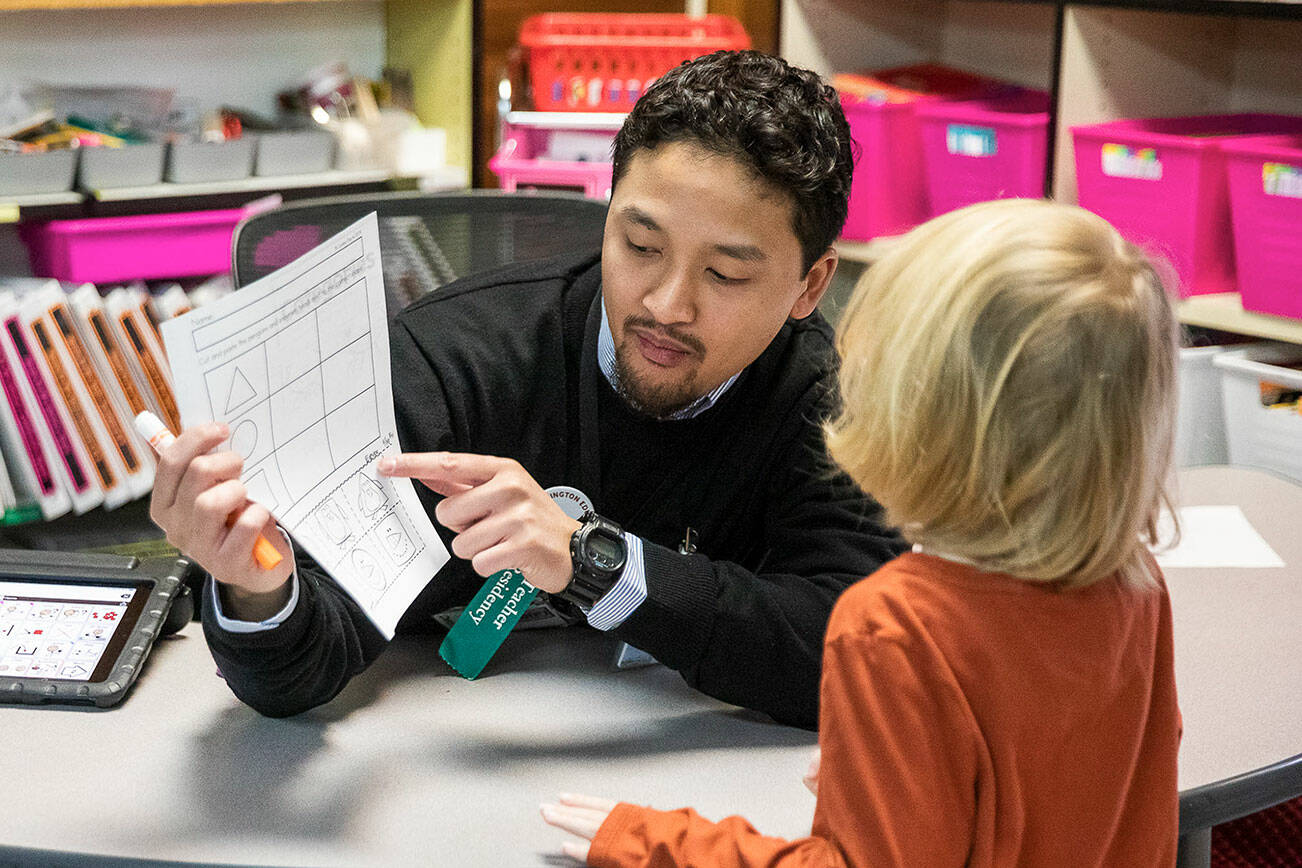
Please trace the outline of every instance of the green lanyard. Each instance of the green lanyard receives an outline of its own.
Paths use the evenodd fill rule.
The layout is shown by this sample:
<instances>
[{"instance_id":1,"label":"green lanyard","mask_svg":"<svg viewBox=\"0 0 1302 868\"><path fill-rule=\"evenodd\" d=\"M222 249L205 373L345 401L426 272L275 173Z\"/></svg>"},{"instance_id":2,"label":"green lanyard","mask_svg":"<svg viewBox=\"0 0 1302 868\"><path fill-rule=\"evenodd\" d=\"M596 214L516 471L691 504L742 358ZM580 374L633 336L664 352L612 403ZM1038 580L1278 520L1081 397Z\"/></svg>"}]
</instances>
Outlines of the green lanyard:
<instances>
[{"instance_id":1,"label":"green lanyard","mask_svg":"<svg viewBox=\"0 0 1302 868\"><path fill-rule=\"evenodd\" d=\"M439 648L439 655L459 674L468 679L475 679L488 663L524 613L538 592L535 587L526 582L518 570L509 569L500 571L489 577L460 615Z\"/></svg>"}]
</instances>

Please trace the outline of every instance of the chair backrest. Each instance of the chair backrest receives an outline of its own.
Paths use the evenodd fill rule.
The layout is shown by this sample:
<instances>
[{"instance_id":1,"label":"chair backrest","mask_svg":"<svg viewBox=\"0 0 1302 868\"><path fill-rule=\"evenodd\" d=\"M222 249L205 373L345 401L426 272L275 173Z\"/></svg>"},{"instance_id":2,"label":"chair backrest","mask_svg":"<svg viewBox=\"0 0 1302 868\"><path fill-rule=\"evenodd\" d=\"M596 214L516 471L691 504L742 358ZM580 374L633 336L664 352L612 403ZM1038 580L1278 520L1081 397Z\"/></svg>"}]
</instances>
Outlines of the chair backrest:
<instances>
[{"instance_id":1,"label":"chair backrest","mask_svg":"<svg viewBox=\"0 0 1302 868\"><path fill-rule=\"evenodd\" d=\"M414 300L458 278L499 265L539 259L567 252L600 247L607 208L604 202L567 193L508 192L483 190L453 193L380 193L303 200L251 216L237 226L233 240L233 279L237 289L280 268L372 211L377 212L387 305L390 319Z\"/></svg>"}]
</instances>

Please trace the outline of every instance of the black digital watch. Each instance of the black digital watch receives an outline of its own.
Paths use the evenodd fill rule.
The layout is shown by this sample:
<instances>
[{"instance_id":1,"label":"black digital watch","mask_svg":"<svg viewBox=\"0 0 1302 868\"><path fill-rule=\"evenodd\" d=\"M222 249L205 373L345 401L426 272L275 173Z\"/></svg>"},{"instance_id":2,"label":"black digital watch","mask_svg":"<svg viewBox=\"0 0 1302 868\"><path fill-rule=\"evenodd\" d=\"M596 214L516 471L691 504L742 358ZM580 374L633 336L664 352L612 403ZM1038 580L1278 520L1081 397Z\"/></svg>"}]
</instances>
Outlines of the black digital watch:
<instances>
[{"instance_id":1,"label":"black digital watch","mask_svg":"<svg viewBox=\"0 0 1302 868\"><path fill-rule=\"evenodd\" d=\"M570 544L573 574L570 584L557 595L586 609L591 608L615 583L623 570L627 557L627 548L622 530L615 522L589 512L582 520L581 527L572 534Z\"/></svg>"}]
</instances>

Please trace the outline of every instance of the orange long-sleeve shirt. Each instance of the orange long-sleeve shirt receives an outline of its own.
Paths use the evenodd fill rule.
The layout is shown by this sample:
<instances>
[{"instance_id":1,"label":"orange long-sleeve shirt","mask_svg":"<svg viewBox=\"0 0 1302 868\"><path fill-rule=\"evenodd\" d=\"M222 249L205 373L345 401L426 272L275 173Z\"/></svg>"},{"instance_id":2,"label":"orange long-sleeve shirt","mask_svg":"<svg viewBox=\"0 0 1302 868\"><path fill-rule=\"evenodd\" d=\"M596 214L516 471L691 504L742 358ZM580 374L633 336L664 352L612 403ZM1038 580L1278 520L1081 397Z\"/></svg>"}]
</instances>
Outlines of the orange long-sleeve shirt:
<instances>
[{"instance_id":1,"label":"orange long-sleeve shirt","mask_svg":"<svg viewBox=\"0 0 1302 868\"><path fill-rule=\"evenodd\" d=\"M1180 729L1173 669L1171 614L1166 590L1142 593L1108 580L1083 590L1063 592L923 554L904 554L846 592L834 609L826 637L821 692L821 770L812 836L793 841L762 836L738 816L714 824L688 809L667 813L620 803L593 839L588 862L600 868L635 866L908 866L916 868L951 866L1173 866L1178 826L1177 757Z\"/></svg>"}]
</instances>

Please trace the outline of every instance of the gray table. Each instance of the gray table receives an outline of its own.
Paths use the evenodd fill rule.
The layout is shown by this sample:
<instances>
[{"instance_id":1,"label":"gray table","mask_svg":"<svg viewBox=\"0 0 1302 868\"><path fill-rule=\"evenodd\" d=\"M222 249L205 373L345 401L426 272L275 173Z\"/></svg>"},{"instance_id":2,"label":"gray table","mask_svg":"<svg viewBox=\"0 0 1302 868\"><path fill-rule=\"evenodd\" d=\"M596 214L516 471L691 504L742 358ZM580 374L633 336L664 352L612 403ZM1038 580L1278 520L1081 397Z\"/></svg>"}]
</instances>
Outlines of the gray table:
<instances>
[{"instance_id":1,"label":"gray table","mask_svg":"<svg viewBox=\"0 0 1302 868\"><path fill-rule=\"evenodd\" d=\"M712 818L739 812L765 833L790 837L808 833L814 802L800 782L816 739L706 698L663 667L611 672L614 640L589 631L523 632L511 637L479 682L464 682L439 661L432 638L402 637L331 704L288 720L265 719L238 703L217 676L196 624L157 646L132 694L116 709L105 711L0 706L0 864L100 865L106 857L293 865L558 866L561 833L541 823L536 806L564 789L613 796L666 808L691 805ZM1237 503L1290 566L1283 569L1168 572L1175 612L1177 676L1185 724L1180 770L1184 859L1193 864L1208 851L1205 827L1302 792L1302 629L1302 489L1255 472L1217 468L1184 473L1184 503Z\"/></svg>"},{"instance_id":2,"label":"gray table","mask_svg":"<svg viewBox=\"0 0 1302 868\"><path fill-rule=\"evenodd\" d=\"M741 811L773 835L796 836L809 832L814 800L799 782L817 743L813 734L775 725L694 692L664 666L613 672L614 639L588 630L522 632L512 636L478 682L459 679L439 659L433 638L401 637L332 703L291 719L264 719L237 701L217 676L197 623L156 647L131 695L116 710L88 711L32 707L0 707L0 845L175 860L322 866L529 866L570 864L558 856L563 833L542 823L537 807L565 789L637 800L668 808L690 804L716 817ZM0 851L0 865L26 861L48 864L51 854ZM60 865L90 865L100 861L63 857Z\"/></svg>"},{"instance_id":3,"label":"gray table","mask_svg":"<svg viewBox=\"0 0 1302 868\"><path fill-rule=\"evenodd\" d=\"M1206 467L1181 471L1179 499L1183 505L1238 504L1251 523L1287 565L1281 568L1167 570L1174 617L1177 685L1184 726L1179 772L1181 796L1181 868L1209 865L1211 827L1302 794L1302 487L1254 469Z\"/></svg>"}]
</instances>

